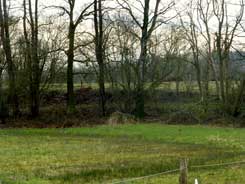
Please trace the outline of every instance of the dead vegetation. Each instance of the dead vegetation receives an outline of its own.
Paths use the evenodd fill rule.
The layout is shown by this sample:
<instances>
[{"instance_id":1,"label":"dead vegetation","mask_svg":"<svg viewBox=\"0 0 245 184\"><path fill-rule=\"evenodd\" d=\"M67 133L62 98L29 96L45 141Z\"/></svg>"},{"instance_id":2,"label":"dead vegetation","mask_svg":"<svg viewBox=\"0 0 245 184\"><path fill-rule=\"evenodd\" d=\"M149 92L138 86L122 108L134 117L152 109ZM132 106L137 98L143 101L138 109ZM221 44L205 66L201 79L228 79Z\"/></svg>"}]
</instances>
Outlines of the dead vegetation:
<instances>
[{"instance_id":1,"label":"dead vegetation","mask_svg":"<svg viewBox=\"0 0 245 184\"><path fill-rule=\"evenodd\" d=\"M107 124L112 125L127 124L133 124L137 123L137 121L135 117L133 115L120 112L116 111L117 112L112 113L108 119L107 122Z\"/></svg>"}]
</instances>

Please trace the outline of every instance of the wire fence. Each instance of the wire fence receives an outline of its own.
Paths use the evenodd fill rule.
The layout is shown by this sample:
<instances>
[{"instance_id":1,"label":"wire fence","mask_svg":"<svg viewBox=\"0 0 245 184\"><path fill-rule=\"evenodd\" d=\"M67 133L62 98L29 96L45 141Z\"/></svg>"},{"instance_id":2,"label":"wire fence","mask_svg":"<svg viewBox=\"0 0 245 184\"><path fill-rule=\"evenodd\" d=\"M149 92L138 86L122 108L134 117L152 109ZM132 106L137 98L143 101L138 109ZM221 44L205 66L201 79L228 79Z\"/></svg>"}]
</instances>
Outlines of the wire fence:
<instances>
[{"instance_id":1,"label":"wire fence","mask_svg":"<svg viewBox=\"0 0 245 184\"><path fill-rule=\"evenodd\" d=\"M190 168L204 168L213 167L224 166L239 165L245 164L245 161L237 161L233 162L224 163L216 164L212 164L202 165L198 165L190 166Z\"/></svg>"},{"instance_id":2,"label":"wire fence","mask_svg":"<svg viewBox=\"0 0 245 184\"><path fill-rule=\"evenodd\" d=\"M109 183L110 184L118 184L130 182L140 180L148 179L154 177L160 176L161 175L174 173L178 171L180 171L180 169L176 169L174 170L170 170L158 173L145 176L137 177L129 179L127 179L120 181Z\"/></svg>"},{"instance_id":3,"label":"wire fence","mask_svg":"<svg viewBox=\"0 0 245 184\"><path fill-rule=\"evenodd\" d=\"M158 173L148 175L144 176L137 177L123 180L109 183L106 184L122 184L135 181L148 179L151 178L167 174L172 174L181 171L181 169L172 169L174 170L170 170ZM190 166L187 168L194 169L201 168L199 169L205 168L216 167L229 166L240 165L245 164L245 160L241 160L243 161L238 161L222 163L211 164L201 165L196 165Z\"/></svg>"}]
</instances>

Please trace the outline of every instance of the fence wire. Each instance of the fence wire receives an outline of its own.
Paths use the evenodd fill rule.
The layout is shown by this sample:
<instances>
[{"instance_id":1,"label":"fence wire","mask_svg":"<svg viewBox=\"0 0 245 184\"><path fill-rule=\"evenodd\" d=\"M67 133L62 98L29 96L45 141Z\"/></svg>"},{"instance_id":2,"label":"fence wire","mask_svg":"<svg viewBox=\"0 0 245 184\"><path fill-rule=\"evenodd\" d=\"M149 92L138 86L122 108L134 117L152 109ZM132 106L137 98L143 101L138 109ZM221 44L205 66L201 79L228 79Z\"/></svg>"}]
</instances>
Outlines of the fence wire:
<instances>
[{"instance_id":1,"label":"fence wire","mask_svg":"<svg viewBox=\"0 0 245 184\"><path fill-rule=\"evenodd\" d=\"M109 184L121 184L134 181L147 179L150 178L162 175L175 173L176 172L181 170L179 169L173 169L175 170L170 170L158 173L145 176L137 177L123 180L110 183L106 183ZM207 168L212 167L225 166L238 165L245 164L245 160L241 161L237 161L224 163L208 164L204 165L198 165L190 166L187 168Z\"/></svg>"},{"instance_id":2,"label":"fence wire","mask_svg":"<svg viewBox=\"0 0 245 184\"><path fill-rule=\"evenodd\" d=\"M170 174L175 172L180 171L180 169L176 169L174 170L170 170L158 173L145 176L137 177L133 178L120 181L109 183L110 184L120 184L129 182L133 181L146 179L162 175L166 174Z\"/></svg>"}]
</instances>

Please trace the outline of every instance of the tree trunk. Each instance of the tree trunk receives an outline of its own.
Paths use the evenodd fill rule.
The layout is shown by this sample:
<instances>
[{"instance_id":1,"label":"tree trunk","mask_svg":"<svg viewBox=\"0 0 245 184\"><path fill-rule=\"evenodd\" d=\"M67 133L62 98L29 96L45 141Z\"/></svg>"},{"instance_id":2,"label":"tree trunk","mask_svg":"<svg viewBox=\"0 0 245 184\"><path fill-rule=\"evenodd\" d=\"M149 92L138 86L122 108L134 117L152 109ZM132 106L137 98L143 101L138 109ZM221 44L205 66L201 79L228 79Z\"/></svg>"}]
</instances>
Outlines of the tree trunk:
<instances>
[{"instance_id":1,"label":"tree trunk","mask_svg":"<svg viewBox=\"0 0 245 184\"><path fill-rule=\"evenodd\" d=\"M4 97L3 92L3 88L2 90L3 85L2 74L3 70L4 69L0 68L0 106L2 104L3 100L3 95ZM0 64L1 65L3 61L1 59ZM3 109L0 109L0 113L1 115L1 110Z\"/></svg>"},{"instance_id":2,"label":"tree trunk","mask_svg":"<svg viewBox=\"0 0 245 184\"><path fill-rule=\"evenodd\" d=\"M39 48L38 43L38 0L36 0L35 3L35 24L34 29L35 27L33 44L34 46L34 52L33 50L34 56L34 65L33 67L34 71L33 75L34 83L33 87L34 91L33 90L34 94L33 105L32 114L35 118L36 117L39 115L40 97L40 74L39 59L38 52Z\"/></svg>"},{"instance_id":3,"label":"tree trunk","mask_svg":"<svg viewBox=\"0 0 245 184\"><path fill-rule=\"evenodd\" d=\"M205 77L204 91L204 95L206 99L209 95L209 85L210 77L209 76L210 70L208 62L206 66Z\"/></svg>"},{"instance_id":4,"label":"tree trunk","mask_svg":"<svg viewBox=\"0 0 245 184\"><path fill-rule=\"evenodd\" d=\"M105 84L104 79L104 65L105 64L101 63L99 65L99 80L100 96L100 103L102 114L104 117L106 114L106 108L105 110L106 100L105 87L104 82Z\"/></svg>"},{"instance_id":5,"label":"tree trunk","mask_svg":"<svg viewBox=\"0 0 245 184\"><path fill-rule=\"evenodd\" d=\"M2 124L5 124L6 122L6 120L5 120L8 115L8 110L6 102L3 91L2 86L2 76L3 68L0 68L0 119ZM1 60L0 63L1 65Z\"/></svg>"},{"instance_id":6,"label":"tree trunk","mask_svg":"<svg viewBox=\"0 0 245 184\"><path fill-rule=\"evenodd\" d=\"M147 49L146 45L147 43L144 36L142 39L141 44L141 53L140 58L138 62L138 79L137 83L136 100L136 105L135 114L137 118L143 118L145 114L144 109L145 104L144 95L145 97L144 90L144 78L145 68L145 64Z\"/></svg>"},{"instance_id":7,"label":"tree trunk","mask_svg":"<svg viewBox=\"0 0 245 184\"><path fill-rule=\"evenodd\" d=\"M198 86L201 100L203 103L204 99L203 86L202 85L201 72L200 65L198 64L195 65L196 69L196 74Z\"/></svg>"},{"instance_id":8,"label":"tree trunk","mask_svg":"<svg viewBox=\"0 0 245 184\"><path fill-rule=\"evenodd\" d=\"M219 30L219 33L217 35L217 49L219 65L219 79L220 91L221 97L223 104L226 104L225 93L224 75L225 75L224 70L224 59L222 55L222 43L221 45L222 39L221 35L221 30ZM221 29L220 27L219 29Z\"/></svg>"},{"instance_id":9,"label":"tree trunk","mask_svg":"<svg viewBox=\"0 0 245 184\"><path fill-rule=\"evenodd\" d=\"M216 90L216 94L219 99L222 100L220 89L219 80L217 75L217 71L215 69L213 61L211 59L210 64L210 66L212 71L215 82Z\"/></svg>"},{"instance_id":10,"label":"tree trunk","mask_svg":"<svg viewBox=\"0 0 245 184\"><path fill-rule=\"evenodd\" d=\"M138 81L136 95L136 114L135 114L137 118L144 118L145 114L144 110L145 106L145 98L144 86L145 78L144 80L145 70L145 64L147 57L147 45L150 35L149 31L148 33L149 19L149 14L150 4L150 0L145 0L144 12L144 16L142 30L142 34L140 43L141 45L141 49L140 56L138 62Z\"/></svg>"},{"instance_id":11,"label":"tree trunk","mask_svg":"<svg viewBox=\"0 0 245 184\"><path fill-rule=\"evenodd\" d=\"M31 33L31 42L30 46L31 50L29 50L30 53L28 54L30 58L29 68L30 76L30 100L31 98L30 106L31 116L36 118L39 114L40 100L40 83L41 73L39 65L40 63L39 54L38 56L39 50L39 43L38 36L39 32L38 28L38 0L35 0L35 9L33 14L31 0L29 0L29 10ZM27 40L29 38L25 36ZM28 42L27 45L28 47Z\"/></svg>"},{"instance_id":12,"label":"tree trunk","mask_svg":"<svg viewBox=\"0 0 245 184\"><path fill-rule=\"evenodd\" d=\"M177 72L175 81L176 85L176 95L179 96L180 82L180 77L181 79L180 74L180 63L181 62L177 61Z\"/></svg>"},{"instance_id":13,"label":"tree trunk","mask_svg":"<svg viewBox=\"0 0 245 184\"><path fill-rule=\"evenodd\" d=\"M73 73L73 69L74 51L74 46L75 32L75 28L73 24L70 24L69 31L69 36L68 34L69 42L69 48L67 52L67 58L68 56L67 63L68 63L67 68L67 112L69 113L73 113L75 110L74 90Z\"/></svg>"},{"instance_id":14,"label":"tree trunk","mask_svg":"<svg viewBox=\"0 0 245 184\"><path fill-rule=\"evenodd\" d=\"M241 106L243 95L244 90L245 86L245 79L243 79L240 85L237 96L236 97L236 98L233 109L232 115L236 117L237 116L240 114Z\"/></svg>"},{"instance_id":15,"label":"tree trunk","mask_svg":"<svg viewBox=\"0 0 245 184\"><path fill-rule=\"evenodd\" d=\"M233 109L232 115L236 117L237 116L240 114L241 106L243 95L244 90L245 86L245 79L243 79L240 85L238 93L236 97L235 103Z\"/></svg>"},{"instance_id":16,"label":"tree trunk","mask_svg":"<svg viewBox=\"0 0 245 184\"><path fill-rule=\"evenodd\" d=\"M15 67L13 62L11 48L9 30L9 19L7 9L8 9L7 6L6 0L3 0L3 6L1 5L0 11L1 21L1 35L3 44L3 48L4 48L7 65L7 70L9 78L9 95L10 103L12 107L14 116L18 116L20 114L19 105L19 101L17 93L16 80L16 74ZM3 11L2 12L2 7L3 7Z\"/></svg>"},{"instance_id":17,"label":"tree trunk","mask_svg":"<svg viewBox=\"0 0 245 184\"><path fill-rule=\"evenodd\" d=\"M105 116L106 114L106 102L105 83L105 73L104 54L103 39L104 35L103 24L102 2L102 0L95 0L94 3L94 17L95 37L95 46L96 58L99 68L98 81L99 85L100 97L100 104L102 116Z\"/></svg>"},{"instance_id":18,"label":"tree trunk","mask_svg":"<svg viewBox=\"0 0 245 184\"><path fill-rule=\"evenodd\" d=\"M225 82L224 80L225 84L225 96L226 106L229 107L230 103L229 105L230 101L229 99L230 93L230 84L229 69L229 54L227 53L225 58L226 58L224 61L224 66L225 80L224 78Z\"/></svg>"}]
</instances>

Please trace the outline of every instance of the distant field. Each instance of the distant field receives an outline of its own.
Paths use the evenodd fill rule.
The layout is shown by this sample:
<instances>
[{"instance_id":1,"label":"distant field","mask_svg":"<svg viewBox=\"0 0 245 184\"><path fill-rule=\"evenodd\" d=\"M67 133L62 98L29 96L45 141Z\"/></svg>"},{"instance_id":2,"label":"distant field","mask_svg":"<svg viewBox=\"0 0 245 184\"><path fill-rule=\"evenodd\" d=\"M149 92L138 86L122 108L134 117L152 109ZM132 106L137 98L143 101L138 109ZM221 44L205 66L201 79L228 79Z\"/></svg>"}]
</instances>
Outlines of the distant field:
<instances>
[{"instance_id":1,"label":"distant field","mask_svg":"<svg viewBox=\"0 0 245 184\"><path fill-rule=\"evenodd\" d=\"M180 84L179 88L180 92L186 92L187 90L187 85L192 91L193 92L199 92L198 86L196 82L193 82L191 86L188 86L188 84L184 82L180 82ZM171 90L175 91L176 89L176 83L174 82L163 82L155 89L160 89ZM65 91L67 86L66 83L55 83L50 85L49 90L60 90ZM86 87L90 87L93 89L97 89L99 88L98 84L94 82L95 83L83 83L83 86ZM215 92L215 84L214 82L210 82L209 88L210 90L210 92ZM74 85L75 89L79 89L81 86L81 84L79 83L75 83ZM111 86L111 84L109 83L107 83L105 84L106 88L110 88ZM149 85L151 84L146 84L146 89Z\"/></svg>"},{"instance_id":2,"label":"distant field","mask_svg":"<svg viewBox=\"0 0 245 184\"><path fill-rule=\"evenodd\" d=\"M184 158L188 158L191 165L197 165L227 162L241 160L245 160L245 129L216 128L197 126L170 126L158 124L140 124L142 125L102 126L87 128L61 129L12 129L0 131L0 179L3 183L38 184L68 183L77 184L89 183L98 184L109 183L125 179L152 174L168 170L179 168L179 159ZM199 178L203 184L245 184L245 166L239 165L241 166L219 167L204 169L190 169L189 174L190 183L194 183L194 178ZM178 184L178 173L151 178L147 180L142 180L130 183L173 184Z\"/></svg>"}]
</instances>

